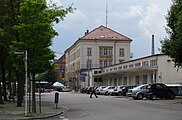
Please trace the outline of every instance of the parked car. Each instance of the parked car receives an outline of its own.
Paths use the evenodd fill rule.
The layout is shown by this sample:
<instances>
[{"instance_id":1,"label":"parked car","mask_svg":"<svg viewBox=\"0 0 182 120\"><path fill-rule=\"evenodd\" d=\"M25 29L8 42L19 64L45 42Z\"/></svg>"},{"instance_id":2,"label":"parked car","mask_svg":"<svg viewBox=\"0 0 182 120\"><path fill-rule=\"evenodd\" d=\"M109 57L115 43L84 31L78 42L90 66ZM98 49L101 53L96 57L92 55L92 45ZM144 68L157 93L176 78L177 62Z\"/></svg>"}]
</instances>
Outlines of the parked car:
<instances>
[{"instance_id":1,"label":"parked car","mask_svg":"<svg viewBox=\"0 0 182 120\"><path fill-rule=\"evenodd\" d=\"M126 86L118 86L114 89L113 94L113 95L117 95L121 96L122 94L122 88Z\"/></svg>"},{"instance_id":2,"label":"parked car","mask_svg":"<svg viewBox=\"0 0 182 120\"><path fill-rule=\"evenodd\" d=\"M114 89L116 87L112 86L107 86L107 87L103 89L100 93L100 94L104 95L108 95L108 91L111 89Z\"/></svg>"},{"instance_id":3,"label":"parked car","mask_svg":"<svg viewBox=\"0 0 182 120\"><path fill-rule=\"evenodd\" d=\"M85 91L85 93L90 94L92 89L92 87L87 87Z\"/></svg>"},{"instance_id":4,"label":"parked car","mask_svg":"<svg viewBox=\"0 0 182 120\"><path fill-rule=\"evenodd\" d=\"M132 88L134 89L129 89L127 93L125 94L129 97L132 97L134 99L140 99L140 100L144 98L145 96L146 98L146 94L148 91L148 85L150 84L142 84L144 85L139 85L139 86Z\"/></svg>"},{"instance_id":5,"label":"parked car","mask_svg":"<svg viewBox=\"0 0 182 120\"><path fill-rule=\"evenodd\" d=\"M153 100L157 98L159 98L164 99L162 98L169 99L174 99L175 98L175 94L174 94L173 90L172 90L169 88L164 84L160 83L155 83L157 84L152 84L148 86L149 91L146 93L147 100L148 99L149 99Z\"/></svg>"},{"instance_id":6,"label":"parked car","mask_svg":"<svg viewBox=\"0 0 182 120\"><path fill-rule=\"evenodd\" d=\"M62 92L70 92L71 90L71 88L67 86L65 86L62 90Z\"/></svg>"},{"instance_id":7,"label":"parked car","mask_svg":"<svg viewBox=\"0 0 182 120\"><path fill-rule=\"evenodd\" d=\"M114 89L118 88L116 87L111 88L113 89L109 89L107 94L105 95L114 95Z\"/></svg>"},{"instance_id":8,"label":"parked car","mask_svg":"<svg viewBox=\"0 0 182 120\"><path fill-rule=\"evenodd\" d=\"M104 90L103 89L107 86L99 86L96 90L96 94L100 95L100 92Z\"/></svg>"},{"instance_id":9,"label":"parked car","mask_svg":"<svg viewBox=\"0 0 182 120\"><path fill-rule=\"evenodd\" d=\"M182 84L165 84L166 86L172 90L173 90L174 94L177 96L178 96L182 95Z\"/></svg>"},{"instance_id":10,"label":"parked car","mask_svg":"<svg viewBox=\"0 0 182 120\"><path fill-rule=\"evenodd\" d=\"M128 90L133 88L137 86L138 85L129 85L131 86L126 86L122 88L122 93L120 93L124 96L126 96L126 94L128 91Z\"/></svg>"}]
</instances>

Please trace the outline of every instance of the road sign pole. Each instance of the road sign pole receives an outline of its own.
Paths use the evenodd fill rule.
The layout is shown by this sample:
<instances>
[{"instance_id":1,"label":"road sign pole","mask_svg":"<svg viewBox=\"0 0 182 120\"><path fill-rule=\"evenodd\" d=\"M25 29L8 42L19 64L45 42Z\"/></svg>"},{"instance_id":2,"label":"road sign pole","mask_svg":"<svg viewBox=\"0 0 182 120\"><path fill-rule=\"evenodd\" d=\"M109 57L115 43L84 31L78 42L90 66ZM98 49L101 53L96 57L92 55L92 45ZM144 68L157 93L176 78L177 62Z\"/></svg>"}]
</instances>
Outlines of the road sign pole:
<instances>
[{"instance_id":1,"label":"road sign pole","mask_svg":"<svg viewBox=\"0 0 182 120\"><path fill-rule=\"evenodd\" d=\"M25 56L24 61L25 59L24 63L25 61L25 115L27 115L28 101L27 103L28 99L28 94L27 96L28 92L28 79L27 66L27 61L28 59L27 54L27 50L24 51L20 50L22 51L17 51L13 53L16 55L24 55Z\"/></svg>"}]
</instances>

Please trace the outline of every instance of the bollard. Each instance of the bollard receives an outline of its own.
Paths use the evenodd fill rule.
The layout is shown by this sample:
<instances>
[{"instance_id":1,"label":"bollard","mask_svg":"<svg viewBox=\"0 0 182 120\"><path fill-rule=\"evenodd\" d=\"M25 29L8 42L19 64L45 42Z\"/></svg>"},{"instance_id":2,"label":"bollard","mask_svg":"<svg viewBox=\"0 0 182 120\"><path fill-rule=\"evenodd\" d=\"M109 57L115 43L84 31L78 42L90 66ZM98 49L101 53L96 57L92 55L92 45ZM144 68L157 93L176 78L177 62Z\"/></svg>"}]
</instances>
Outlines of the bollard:
<instances>
[{"instance_id":1,"label":"bollard","mask_svg":"<svg viewBox=\"0 0 182 120\"><path fill-rule=\"evenodd\" d=\"M59 98L59 93L57 91L55 94L55 99L56 109L57 109Z\"/></svg>"}]
</instances>

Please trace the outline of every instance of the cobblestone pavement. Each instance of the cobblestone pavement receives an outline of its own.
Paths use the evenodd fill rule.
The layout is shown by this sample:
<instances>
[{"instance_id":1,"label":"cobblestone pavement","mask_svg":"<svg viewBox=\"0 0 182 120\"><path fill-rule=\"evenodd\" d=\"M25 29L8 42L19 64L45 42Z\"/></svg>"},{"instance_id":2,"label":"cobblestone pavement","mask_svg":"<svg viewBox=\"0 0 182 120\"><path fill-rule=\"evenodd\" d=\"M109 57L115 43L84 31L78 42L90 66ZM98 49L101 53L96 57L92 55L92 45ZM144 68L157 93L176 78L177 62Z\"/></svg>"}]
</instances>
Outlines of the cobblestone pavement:
<instances>
[{"instance_id":1,"label":"cobblestone pavement","mask_svg":"<svg viewBox=\"0 0 182 120\"><path fill-rule=\"evenodd\" d=\"M42 101L41 114L39 110L39 106L38 104L36 105L37 109L36 108L37 112L36 114L30 114L30 116L28 112L29 117L27 116L25 116L25 109L23 104L22 107L16 107L17 103L15 102L4 102L4 104L0 104L0 120L14 120L31 119L40 119L40 118L42 119L51 117L61 114L65 111L64 107L61 105L59 103L56 109L55 103L48 101Z\"/></svg>"}]
</instances>

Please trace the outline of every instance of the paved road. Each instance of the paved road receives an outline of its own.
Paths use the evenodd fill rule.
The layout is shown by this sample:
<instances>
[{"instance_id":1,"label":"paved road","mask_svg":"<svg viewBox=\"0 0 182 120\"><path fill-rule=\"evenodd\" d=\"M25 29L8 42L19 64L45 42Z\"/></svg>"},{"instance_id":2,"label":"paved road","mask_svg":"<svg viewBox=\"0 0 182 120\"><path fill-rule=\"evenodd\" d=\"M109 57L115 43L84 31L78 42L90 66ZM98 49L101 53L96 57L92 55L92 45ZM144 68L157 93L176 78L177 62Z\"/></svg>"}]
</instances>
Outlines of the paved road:
<instances>
[{"instance_id":1,"label":"paved road","mask_svg":"<svg viewBox=\"0 0 182 120\"><path fill-rule=\"evenodd\" d=\"M179 102L182 102L182 99L172 100L153 100L155 101L147 100L134 100L130 98L119 97L107 96L99 96L99 98L94 97L91 99L88 94L66 93L60 93L60 103L66 107L64 108L69 108L69 110L63 114L63 115L52 118L53 119L66 120L182 120L182 104ZM46 97L46 100L50 99L50 100L54 97L54 93L50 94L42 97Z\"/></svg>"}]
</instances>

